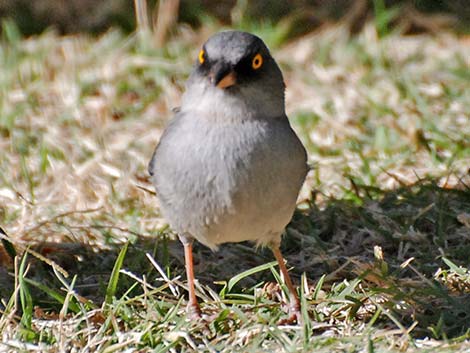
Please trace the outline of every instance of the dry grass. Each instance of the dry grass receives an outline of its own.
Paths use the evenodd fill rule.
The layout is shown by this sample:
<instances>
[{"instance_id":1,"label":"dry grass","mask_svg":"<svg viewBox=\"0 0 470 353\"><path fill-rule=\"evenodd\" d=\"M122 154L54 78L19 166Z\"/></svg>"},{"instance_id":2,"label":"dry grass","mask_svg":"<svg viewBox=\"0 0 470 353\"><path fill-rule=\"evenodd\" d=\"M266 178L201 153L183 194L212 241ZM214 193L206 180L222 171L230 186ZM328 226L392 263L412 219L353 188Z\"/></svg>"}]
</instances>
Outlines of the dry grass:
<instances>
[{"instance_id":1,"label":"dry grass","mask_svg":"<svg viewBox=\"0 0 470 353\"><path fill-rule=\"evenodd\" d=\"M282 314L280 286L265 283L279 277L274 267L255 268L272 259L265 251L256 252L247 244L226 245L216 255L201 247L196 248L199 291L205 314L213 320L208 328L186 321L181 298L185 292L181 249L158 214L158 202L147 179L146 165L163 128L179 98L199 45L214 28L206 28L197 33L182 27L163 49L154 49L112 31L97 39L84 36L61 37L52 32L31 39L20 39L10 25L0 51L0 224L21 254L29 246L68 270L68 279L32 256L0 268L1 350L74 351L273 351L360 352L389 351L465 351L469 349L468 271L453 264L467 265L470 253L469 190L470 43L447 32L437 36L402 37L394 34L379 40L371 26L352 39L340 25L276 47L274 54L283 68L287 84L287 108L293 124L307 146L313 168L302 194L302 202L284 241L285 253L300 283L305 317L311 317L303 327L274 325ZM129 240L131 244L123 263L116 262L117 250ZM224 282L251 268L232 289ZM117 288L108 285L110 276L117 281Z\"/></svg>"}]
</instances>

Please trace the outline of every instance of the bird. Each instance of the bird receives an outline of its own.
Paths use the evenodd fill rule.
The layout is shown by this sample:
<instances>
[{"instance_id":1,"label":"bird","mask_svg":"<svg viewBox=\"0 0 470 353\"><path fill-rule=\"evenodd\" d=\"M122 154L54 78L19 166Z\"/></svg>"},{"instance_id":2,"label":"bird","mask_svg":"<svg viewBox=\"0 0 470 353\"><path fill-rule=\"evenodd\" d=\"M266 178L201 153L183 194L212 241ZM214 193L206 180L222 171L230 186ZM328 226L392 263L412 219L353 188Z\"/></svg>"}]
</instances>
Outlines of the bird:
<instances>
[{"instance_id":1,"label":"bird","mask_svg":"<svg viewBox=\"0 0 470 353\"><path fill-rule=\"evenodd\" d=\"M255 245L270 247L277 261L288 292L288 320L300 322L300 300L290 277L280 250L281 237L295 210L298 196L308 171L306 150L291 126L285 111L285 83L280 69L263 40L254 34L232 30L216 33L207 40L200 50L190 75L186 83L180 106L164 130L148 165L149 174L159 200L160 212L178 236L183 245L189 297L187 307L188 316L192 319L201 319L201 310L195 294L192 244L195 240L215 251L221 243L249 241Z\"/></svg>"}]
</instances>

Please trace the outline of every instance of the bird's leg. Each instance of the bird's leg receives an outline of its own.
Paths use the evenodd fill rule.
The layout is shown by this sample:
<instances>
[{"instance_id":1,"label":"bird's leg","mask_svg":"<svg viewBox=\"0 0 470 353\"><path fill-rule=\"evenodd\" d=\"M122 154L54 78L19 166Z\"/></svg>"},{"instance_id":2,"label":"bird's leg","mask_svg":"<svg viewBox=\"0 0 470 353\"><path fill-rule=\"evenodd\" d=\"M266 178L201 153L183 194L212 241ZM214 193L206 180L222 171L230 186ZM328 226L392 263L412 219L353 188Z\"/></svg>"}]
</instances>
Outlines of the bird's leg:
<instances>
[{"instance_id":1,"label":"bird's leg","mask_svg":"<svg viewBox=\"0 0 470 353\"><path fill-rule=\"evenodd\" d=\"M188 285L189 299L187 307L187 312L190 319L197 319L201 318L201 311L195 294L194 277L193 262L192 243L194 242L183 235L179 237L184 247L185 261L185 265L187 277Z\"/></svg>"},{"instance_id":2,"label":"bird's leg","mask_svg":"<svg viewBox=\"0 0 470 353\"><path fill-rule=\"evenodd\" d=\"M272 251L279 265L280 270L284 280L289 292L289 317L285 320L283 320L279 323L292 323L293 321L301 322L300 301L295 288L293 285L285 264L284 259L280 250L278 246L272 247Z\"/></svg>"}]
</instances>

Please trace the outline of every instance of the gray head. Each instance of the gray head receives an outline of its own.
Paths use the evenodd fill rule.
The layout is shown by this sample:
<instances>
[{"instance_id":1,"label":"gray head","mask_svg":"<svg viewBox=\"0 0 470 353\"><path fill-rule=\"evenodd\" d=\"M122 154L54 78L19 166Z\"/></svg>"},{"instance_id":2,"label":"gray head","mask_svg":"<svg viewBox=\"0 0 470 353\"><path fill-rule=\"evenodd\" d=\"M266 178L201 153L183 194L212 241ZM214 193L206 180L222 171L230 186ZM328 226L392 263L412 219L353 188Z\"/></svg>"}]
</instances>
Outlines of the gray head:
<instances>
[{"instance_id":1,"label":"gray head","mask_svg":"<svg viewBox=\"0 0 470 353\"><path fill-rule=\"evenodd\" d=\"M237 31L225 31L216 34L207 40L200 51L191 75L187 83L181 109L191 111L202 111L206 114L211 114L215 117L253 118L273 118L284 116L284 93L285 87L281 71L263 41L256 36L249 33Z\"/></svg>"}]
</instances>

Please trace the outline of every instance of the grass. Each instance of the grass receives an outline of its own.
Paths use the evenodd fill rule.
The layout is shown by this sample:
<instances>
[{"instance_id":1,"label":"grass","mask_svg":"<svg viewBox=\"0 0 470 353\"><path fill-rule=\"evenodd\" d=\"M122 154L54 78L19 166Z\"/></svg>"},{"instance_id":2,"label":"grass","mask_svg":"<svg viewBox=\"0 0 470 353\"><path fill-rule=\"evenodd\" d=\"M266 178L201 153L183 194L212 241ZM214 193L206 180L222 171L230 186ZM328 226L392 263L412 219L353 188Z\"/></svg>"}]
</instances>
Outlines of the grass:
<instances>
[{"instance_id":1,"label":"grass","mask_svg":"<svg viewBox=\"0 0 470 353\"><path fill-rule=\"evenodd\" d=\"M164 48L156 49L113 30L96 39L81 35L62 37L52 31L25 40L7 21L0 53L0 226L6 231L1 243L13 242L19 255L0 247L0 330L2 334L0 351L141 351L170 352L193 351L224 352L464 352L470 349L469 300L470 210L469 86L470 48L467 38L446 33L405 37L393 31L379 38L372 24L352 38L342 26L331 27L289 42L273 35L274 54L286 75L288 115L308 150L312 169L301 195L299 207L283 239L283 250L299 289L305 323L300 326L279 326L275 323L284 315L282 286L270 252L245 243L224 245L216 254L199 245L195 247L197 290L208 326L186 320L183 250L161 217L146 172L147 163L173 107L177 105L199 45L214 28L204 28L198 33L182 27ZM266 24L258 30L269 32Z\"/></svg>"}]
</instances>

